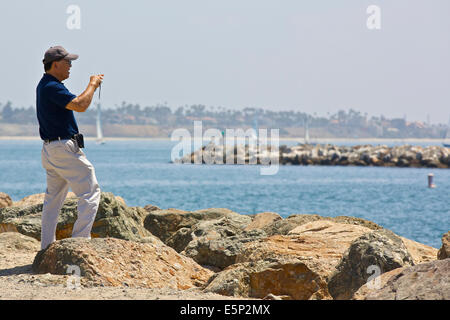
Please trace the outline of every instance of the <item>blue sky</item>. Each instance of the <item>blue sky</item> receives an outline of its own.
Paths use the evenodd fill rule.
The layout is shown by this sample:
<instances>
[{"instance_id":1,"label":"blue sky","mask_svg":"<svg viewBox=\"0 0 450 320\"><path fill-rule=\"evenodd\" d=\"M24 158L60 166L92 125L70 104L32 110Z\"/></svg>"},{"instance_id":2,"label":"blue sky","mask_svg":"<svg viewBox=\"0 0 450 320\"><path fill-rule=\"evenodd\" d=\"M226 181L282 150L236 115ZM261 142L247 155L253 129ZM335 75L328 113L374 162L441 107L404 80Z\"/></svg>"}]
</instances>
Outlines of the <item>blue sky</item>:
<instances>
[{"instance_id":1,"label":"blue sky","mask_svg":"<svg viewBox=\"0 0 450 320\"><path fill-rule=\"evenodd\" d=\"M213 1L209 0L123 1L62 1L58 0L36 1L0 1L1 68L0 87L0 104L10 100L17 106L34 106L36 85L43 73L42 58L46 49L52 45L62 45L69 51L81 55L73 64L70 78L65 84L75 95L83 92L91 74L105 73L101 103L108 107L125 101L143 106L165 103L172 107L195 104L235 109L258 107L276 110L293 110L324 115L351 108L373 115L400 117L407 115L407 120L426 120L428 113L432 122L447 123L450 113L450 0L404 0L388 1L340 0L295 1L241 0ZM381 30L369 30L365 24L369 16L365 11L370 4L381 8ZM68 5L78 5L81 11L81 30L69 30L65 24L70 15L66 12Z\"/></svg>"}]
</instances>

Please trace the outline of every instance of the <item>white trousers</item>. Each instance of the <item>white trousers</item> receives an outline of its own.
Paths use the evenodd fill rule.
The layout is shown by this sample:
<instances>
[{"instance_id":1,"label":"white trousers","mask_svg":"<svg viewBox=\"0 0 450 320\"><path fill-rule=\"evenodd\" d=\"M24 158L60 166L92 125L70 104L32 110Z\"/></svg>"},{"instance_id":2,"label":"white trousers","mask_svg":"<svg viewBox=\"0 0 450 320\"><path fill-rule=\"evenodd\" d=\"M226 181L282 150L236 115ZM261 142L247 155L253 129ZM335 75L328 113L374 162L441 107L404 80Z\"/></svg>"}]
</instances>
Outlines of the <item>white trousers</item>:
<instances>
[{"instance_id":1,"label":"white trousers","mask_svg":"<svg viewBox=\"0 0 450 320\"><path fill-rule=\"evenodd\" d=\"M42 164L47 174L47 187L43 205L41 235L41 249L45 249L56 240L55 234L58 221L59 214L70 187L78 198L78 216L73 228L72 237L78 237L91 238L90 234L98 208L100 199L101 192L96 177L94 167L87 159L82 150L78 147L76 142L72 140L57 140L47 143L44 142L41 155L42 159Z\"/></svg>"}]
</instances>

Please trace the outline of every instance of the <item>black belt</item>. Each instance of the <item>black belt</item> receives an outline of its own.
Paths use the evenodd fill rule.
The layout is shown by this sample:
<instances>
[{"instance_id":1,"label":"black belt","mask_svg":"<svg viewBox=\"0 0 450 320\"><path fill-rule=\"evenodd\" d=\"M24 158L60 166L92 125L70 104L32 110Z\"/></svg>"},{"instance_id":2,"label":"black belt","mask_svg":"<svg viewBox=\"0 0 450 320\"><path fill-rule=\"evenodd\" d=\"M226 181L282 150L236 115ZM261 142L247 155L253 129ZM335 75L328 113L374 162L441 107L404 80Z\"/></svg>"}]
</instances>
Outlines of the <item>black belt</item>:
<instances>
[{"instance_id":1,"label":"black belt","mask_svg":"<svg viewBox=\"0 0 450 320\"><path fill-rule=\"evenodd\" d=\"M74 139L74 136L69 136L71 137L60 137L49 139L45 139L44 142L47 143L58 140L65 140Z\"/></svg>"}]
</instances>

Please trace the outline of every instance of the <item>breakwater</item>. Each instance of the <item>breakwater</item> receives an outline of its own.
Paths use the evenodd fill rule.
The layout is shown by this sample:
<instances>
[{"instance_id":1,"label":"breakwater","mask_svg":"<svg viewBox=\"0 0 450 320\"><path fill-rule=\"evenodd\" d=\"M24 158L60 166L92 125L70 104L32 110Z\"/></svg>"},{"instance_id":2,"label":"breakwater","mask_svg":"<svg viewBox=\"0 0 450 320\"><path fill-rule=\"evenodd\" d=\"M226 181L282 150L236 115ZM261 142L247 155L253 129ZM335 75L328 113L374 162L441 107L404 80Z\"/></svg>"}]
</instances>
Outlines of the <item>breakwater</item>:
<instances>
[{"instance_id":1,"label":"breakwater","mask_svg":"<svg viewBox=\"0 0 450 320\"><path fill-rule=\"evenodd\" d=\"M174 161L176 163L229 164L266 164L268 159L277 159L280 165L318 165L363 166L408 167L449 168L450 164L450 149L438 146L430 146L426 147L406 145L391 147L384 145L370 145L340 146L328 144L320 145L301 144L294 146L281 145L278 149L269 146L261 149L247 145L238 145L231 147L210 144L197 150ZM266 163L260 160L266 158Z\"/></svg>"}]
</instances>

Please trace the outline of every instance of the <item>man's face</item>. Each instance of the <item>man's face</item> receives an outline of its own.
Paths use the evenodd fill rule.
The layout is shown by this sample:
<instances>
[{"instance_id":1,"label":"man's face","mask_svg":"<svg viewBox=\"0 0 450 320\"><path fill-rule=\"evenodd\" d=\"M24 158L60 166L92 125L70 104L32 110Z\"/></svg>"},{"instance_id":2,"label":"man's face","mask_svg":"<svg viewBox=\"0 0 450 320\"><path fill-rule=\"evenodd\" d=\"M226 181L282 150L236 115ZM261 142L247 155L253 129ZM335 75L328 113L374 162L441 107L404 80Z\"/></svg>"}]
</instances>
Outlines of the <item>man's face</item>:
<instances>
[{"instance_id":1,"label":"man's face","mask_svg":"<svg viewBox=\"0 0 450 320\"><path fill-rule=\"evenodd\" d=\"M59 80L62 81L68 78L69 78L71 65L71 61L69 60L62 59L62 60L54 62L55 71L56 71L59 77Z\"/></svg>"}]
</instances>

